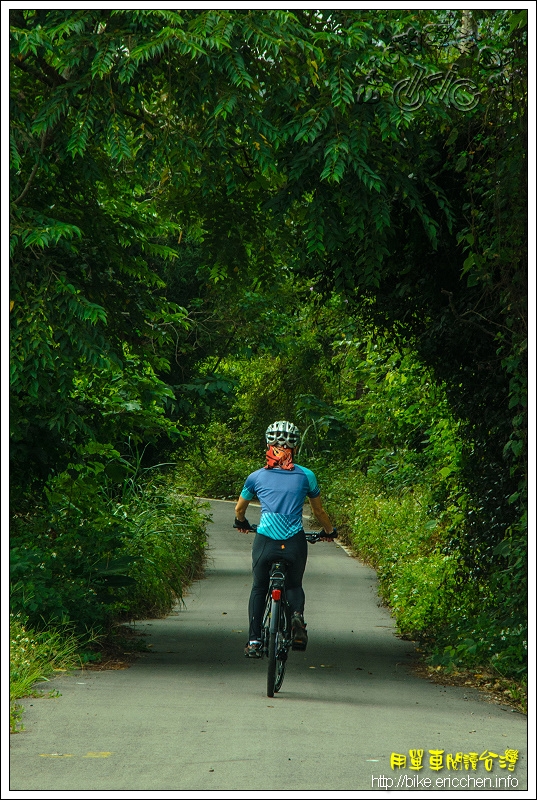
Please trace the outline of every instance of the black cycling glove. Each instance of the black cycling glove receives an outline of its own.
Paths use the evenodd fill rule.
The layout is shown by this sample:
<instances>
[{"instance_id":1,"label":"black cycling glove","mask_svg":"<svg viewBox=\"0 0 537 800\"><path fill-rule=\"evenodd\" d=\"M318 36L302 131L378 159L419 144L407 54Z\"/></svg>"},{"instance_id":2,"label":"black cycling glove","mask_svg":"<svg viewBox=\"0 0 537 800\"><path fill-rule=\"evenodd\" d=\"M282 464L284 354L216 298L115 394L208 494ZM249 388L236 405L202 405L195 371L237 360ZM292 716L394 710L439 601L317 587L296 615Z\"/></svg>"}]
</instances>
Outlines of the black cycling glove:
<instances>
[{"instance_id":1,"label":"black cycling glove","mask_svg":"<svg viewBox=\"0 0 537 800\"><path fill-rule=\"evenodd\" d=\"M247 519L245 519L241 521L236 518L235 519L233 527L237 529L244 530L254 530Z\"/></svg>"}]
</instances>

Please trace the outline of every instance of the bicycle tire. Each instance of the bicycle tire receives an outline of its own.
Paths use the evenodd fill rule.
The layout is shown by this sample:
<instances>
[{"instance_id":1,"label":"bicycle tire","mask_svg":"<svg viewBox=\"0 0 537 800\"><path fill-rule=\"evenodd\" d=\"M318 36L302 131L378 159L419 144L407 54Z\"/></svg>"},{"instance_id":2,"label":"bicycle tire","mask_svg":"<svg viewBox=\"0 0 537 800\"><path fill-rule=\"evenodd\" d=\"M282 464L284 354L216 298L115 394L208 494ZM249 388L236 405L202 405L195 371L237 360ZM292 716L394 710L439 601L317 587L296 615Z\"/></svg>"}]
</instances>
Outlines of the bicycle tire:
<instances>
[{"instance_id":1,"label":"bicycle tire","mask_svg":"<svg viewBox=\"0 0 537 800\"><path fill-rule=\"evenodd\" d=\"M280 689L284 680L288 649L290 640L290 621L287 604L283 604L280 615L276 645L276 670L274 688L277 693Z\"/></svg>"},{"instance_id":2,"label":"bicycle tire","mask_svg":"<svg viewBox=\"0 0 537 800\"><path fill-rule=\"evenodd\" d=\"M262 648L262 652L265 657L268 657L268 650L270 634L270 621L271 607L272 601L269 595L266 604L263 619L261 634Z\"/></svg>"},{"instance_id":3,"label":"bicycle tire","mask_svg":"<svg viewBox=\"0 0 537 800\"><path fill-rule=\"evenodd\" d=\"M271 606L271 623L270 628L273 629L269 632L268 651L267 684L267 697L274 697L277 671L277 648L280 614L280 601L273 600Z\"/></svg>"},{"instance_id":4,"label":"bicycle tire","mask_svg":"<svg viewBox=\"0 0 537 800\"><path fill-rule=\"evenodd\" d=\"M274 697L274 694L280 690L284 679L287 659L289 632L289 619L286 610L281 601L273 601L271 611L271 615L275 621L273 626L273 631L269 633L268 646L267 691L267 697Z\"/></svg>"}]
</instances>

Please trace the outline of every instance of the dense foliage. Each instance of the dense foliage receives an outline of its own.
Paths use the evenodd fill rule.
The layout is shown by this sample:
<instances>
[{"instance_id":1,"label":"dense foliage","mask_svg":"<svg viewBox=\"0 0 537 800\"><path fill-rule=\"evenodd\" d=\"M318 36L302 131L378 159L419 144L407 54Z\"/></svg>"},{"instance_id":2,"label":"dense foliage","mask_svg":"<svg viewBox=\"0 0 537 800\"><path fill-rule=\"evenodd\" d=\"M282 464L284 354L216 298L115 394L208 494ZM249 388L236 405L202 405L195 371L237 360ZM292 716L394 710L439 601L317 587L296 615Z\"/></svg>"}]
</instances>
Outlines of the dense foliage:
<instances>
[{"instance_id":1,"label":"dense foliage","mask_svg":"<svg viewBox=\"0 0 537 800\"><path fill-rule=\"evenodd\" d=\"M240 470L223 478L222 446L233 447L233 434L241 431L241 468L251 463L269 417L295 415L306 432L304 456L324 448L364 478L347 522L361 540L358 508L397 502L416 535L401 525L409 549L389 551L388 586L412 584L401 564L430 557L431 591L440 597L432 632L446 647L472 640L476 656L515 636L509 670L523 663L525 603L526 403L526 247L527 14L517 10L115 10L11 10L11 433L14 595L22 610L48 620L83 610L88 625L135 606L126 584L130 578L140 611L165 606L181 582L175 568L179 528L195 531L193 553L200 553L200 519L194 509L179 506L171 488L152 490L143 481L127 503L123 494L134 474L162 462L180 461L184 482L230 496L240 489ZM427 602L424 587L406 600L399 622L408 633L424 630ZM442 619L450 594L463 580L472 587L455 618ZM149 547L157 548L165 587L140 568ZM377 545L387 534L383 523L368 557L382 565ZM395 590L385 589L397 613Z\"/></svg>"},{"instance_id":2,"label":"dense foliage","mask_svg":"<svg viewBox=\"0 0 537 800\"><path fill-rule=\"evenodd\" d=\"M193 578L198 576L204 563L205 517L193 502L180 498L169 484L140 474L139 465L122 459L117 451L89 444L84 464L71 464L68 469L48 481L41 507L14 513L12 527L11 570L11 601L13 610L24 615L32 626L39 627L45 621L55 624L70 621L78 631L106 629L116 619L128 619L167 612ZM123 469L129 472L120 483L114 477L114 472Z\"/></svg>"}]
</instances>

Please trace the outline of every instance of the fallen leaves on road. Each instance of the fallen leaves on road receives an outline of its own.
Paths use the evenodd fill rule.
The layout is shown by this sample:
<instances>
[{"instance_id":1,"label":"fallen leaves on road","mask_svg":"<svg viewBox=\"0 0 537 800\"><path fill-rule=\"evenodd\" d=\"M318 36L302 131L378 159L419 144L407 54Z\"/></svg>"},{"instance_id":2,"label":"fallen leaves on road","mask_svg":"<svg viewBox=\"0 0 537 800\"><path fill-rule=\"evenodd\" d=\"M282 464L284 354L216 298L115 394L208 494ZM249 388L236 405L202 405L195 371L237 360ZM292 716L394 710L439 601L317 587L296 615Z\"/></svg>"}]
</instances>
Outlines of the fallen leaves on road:
<instances>
[{"instance_id":1,"label":"fallen leaves on road","mask_svg":"<svg viewBox=\"0 0 537 800\"><path fill-rule=\"evenodd\" d=\"M112 670L116 670L127 669L130 667L130 663L114 660L109 661L98 663L88 664L84 665L84 669L93 671Z\"/></svg>"},{"instance_id":2,"label":"fallen leaves on road","mask_svg":"<svg viewBox=\"0 0 537 800\"><path fill-rule=\"evenodd\" d=\"M450 672L442 667L433 667L420 663L412 665L412 671L421 677L427 678L437 684L448 686L471 687L483 693L483 699L502 705L506 705L523 714L527 714L527 687L515 684L515 682L498 676L492 672L485 671L475 672L468 670L454 670Z\"/></svg>"}]
</instances>

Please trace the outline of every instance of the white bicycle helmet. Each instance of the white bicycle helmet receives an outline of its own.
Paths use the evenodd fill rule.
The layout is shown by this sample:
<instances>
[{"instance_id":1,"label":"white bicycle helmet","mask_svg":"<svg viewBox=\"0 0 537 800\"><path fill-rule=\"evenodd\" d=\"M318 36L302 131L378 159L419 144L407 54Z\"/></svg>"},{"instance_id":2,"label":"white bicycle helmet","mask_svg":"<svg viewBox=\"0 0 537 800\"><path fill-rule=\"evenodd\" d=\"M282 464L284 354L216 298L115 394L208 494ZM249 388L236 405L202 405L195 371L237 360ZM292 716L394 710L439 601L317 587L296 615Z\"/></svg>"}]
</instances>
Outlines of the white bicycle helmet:
<instances>
[{"instance_id":1,"label":"white bicycle helmet","mask_svg":"<svg viewBox=\"0 0 537 800\"><path fill-rule=\"evenodd\" d=\"M300 441L300 431L294 424L287 421L277 421L268 426L266 433L266 437L267 445L273 445L286 446L290 448L296 448Z\"/></svg>"}]
</instances>

